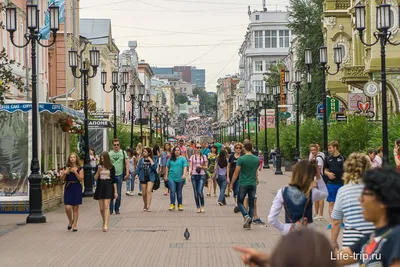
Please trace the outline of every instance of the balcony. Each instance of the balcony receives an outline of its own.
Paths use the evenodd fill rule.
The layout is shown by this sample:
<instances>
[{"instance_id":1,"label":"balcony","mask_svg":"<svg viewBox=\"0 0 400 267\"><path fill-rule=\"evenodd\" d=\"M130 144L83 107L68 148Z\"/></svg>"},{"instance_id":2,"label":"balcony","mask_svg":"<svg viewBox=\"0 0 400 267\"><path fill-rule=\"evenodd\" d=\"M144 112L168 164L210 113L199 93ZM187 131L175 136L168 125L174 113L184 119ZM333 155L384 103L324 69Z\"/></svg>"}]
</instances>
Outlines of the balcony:
<instances>
[{"instance_id":1,"label":"balcony","mask_svg":"<svg viewBox=\"0 0 400 267\"><path fill-rule=\"evenodd\" d=\"M335 3L335 9L338 10L348 10L346 9L350 8L351 4L349 0L337 0Z\"/></svg>"},{"instance_id":2,"label":"balcony","mask_svg":"<svg viewBox=\"0 0 400 267\"><path fill-rule=\"evenodd\" d=\"M343 67L342 68L342 76L341 81L346 84L349 85L356 86L354 87L362 88L365 83L369 81L369 77L367 73L365 71L365 66L345 66Z\"/></svg>"}]
</instances>

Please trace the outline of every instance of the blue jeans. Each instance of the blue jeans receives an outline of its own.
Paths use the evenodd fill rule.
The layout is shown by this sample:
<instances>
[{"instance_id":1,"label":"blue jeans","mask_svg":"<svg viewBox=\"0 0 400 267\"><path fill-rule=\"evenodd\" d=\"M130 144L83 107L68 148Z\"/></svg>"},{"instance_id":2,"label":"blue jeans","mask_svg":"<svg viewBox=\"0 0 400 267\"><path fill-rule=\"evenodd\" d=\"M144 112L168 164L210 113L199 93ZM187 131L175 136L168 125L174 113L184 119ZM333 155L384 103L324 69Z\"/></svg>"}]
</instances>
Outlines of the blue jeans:
<instances>
[{"instance_id":1,"label":"blue jeans","mask_svg":"<svg viewBox=\"0 0 400 267\"><path fill-rule=\"evenodd\" d=\"M168 182L170 193L170 204L174 204L175 206L175 199L177 198L178 204L179 205L183 204L182 203L182 195L183 181L181 182L175 182L171 180L168 180ZM176 198L175 197L176 194Z\"/></svg>"},{"instance_id":2,"label":"blue jeans","mask_svg":"<svg viewBox=\"0 0 400 267\"><path fill-rule=\"evenodd\" d=\"M204 184L204 175L192 175L191 180L192 178L192 181L194 196L197 208L204 207L204 196L203 192Z\"/></svg>"},{"instance_id":3,"label":"blue jeans","mask_svg":"<svg viewBox=\"0 0 400 267\"><path fill-rule=\"evenodd\" d=\"M239 181L240 180L236 179L235 183L234 183L232 188L234 196L234 198L237 198L239 193Z\"/></svg>"},{"instance_id":4,"label":"blue jeans","mask_svg":"<svg viewBox=\"0 0 400 267\"><path fill-rule=\"evenodd\" d=\"M112 199L110 203L110 212L113 212L114 210L114 200L115 202L115 211L119 211L121 203L121 196L122 186L123 178L123 174L120 175L115 177L117 181L117 188L118 198L116 200Z\"/></svg>"},{"instance_id":5,"label":"blue jeans","mask_svg":"<svg viewBox=\"0 0 400 267\"><path fill-rule=\"evenodd\" d=\"M220 187L220 191L219 195L218 202L220 202L224 204L226 204L225 193L225 192L227 185L227 179L226 175L218 175L218 177L216 181L219 187Z\"/></svg>"},{"instance_id":6,"label":"blue jeans","mask_svg":"<svg viewBox=\"0 0 400 267\"><path fill-rule=\"evenodd\" d=\"M247 185L245 186L239 186L238 205L239 208L243 216L243 217L248 216L253 219L254 213L254 201L256 193L256 186L252 185ZM247 194L248 198L248 205L249 209L248 214L243 204L245 198Z\"/></svg>"},{"instance_id":7,"label":"blue jeans","mask_svg":"<svg viewBox=\"0 0 400 267\"><path fill-rule=\"evenodd\" d=\"M131 172L128 179L127 178L126 185L126 191L133 191L134 185L134 174Z\"/></svg>"}]
</instances>

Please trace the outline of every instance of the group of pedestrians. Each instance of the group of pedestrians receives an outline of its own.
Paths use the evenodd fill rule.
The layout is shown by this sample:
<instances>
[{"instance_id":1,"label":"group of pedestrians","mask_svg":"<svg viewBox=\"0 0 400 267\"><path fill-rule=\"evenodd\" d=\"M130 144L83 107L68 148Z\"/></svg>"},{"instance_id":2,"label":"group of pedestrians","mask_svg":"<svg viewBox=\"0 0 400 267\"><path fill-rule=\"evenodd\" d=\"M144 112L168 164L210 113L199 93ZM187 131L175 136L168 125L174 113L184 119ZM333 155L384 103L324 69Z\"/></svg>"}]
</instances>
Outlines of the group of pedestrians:
<instances>
[{"instance_id":1,"label":"group of pedestrians","mask_svg":"<svg viewBox=\"0 0 400 267\"><path fill-rule=\"evenodd\" d=\"M158 188L160 183L164 181L165 190L164 195L170 198L169 210L184 211L182 191L187 182L192 184L197 213L202 213L206 211L205 204L204 187L208 187L207 197L211 197L212 191L217 198L217 188L219 188L217 203L221 206L227 205L226 199L232 191L235 202L234 213L242 212L245 222L244 227L250 229L251 223L265 224L257 216L255 201L256 197L256 186L258 182L259 158L253 154L254 148L250 141L246 140L244 144L232 142L234 153L229 144L223 145L219 143L211 144L191 142L185 144L185 140L180 140L176 146L165 143L161 152L157 144L152 148L144 147L139 143L135 150L130 148L124 151L119 140L115 138L112 142L112 148L110 152L104 151L97 157L92 149L91 165L94 170L94 180L95 188L94 199L98 200L100 212L103 219L103 231L108 231L108 223L110 214L120 214L123 181L126 181L126 196L133 195L135 184L140 184L140 194L143 199L143 211L151 212L152 194L156 183ZM78 155L71 153L65 170L61 178L66 182L64 204L69 221L68 230L77 231L77 225L79 213L79 207L82 203L82 187L84 176Z\"/></svg>"}]
</instances>

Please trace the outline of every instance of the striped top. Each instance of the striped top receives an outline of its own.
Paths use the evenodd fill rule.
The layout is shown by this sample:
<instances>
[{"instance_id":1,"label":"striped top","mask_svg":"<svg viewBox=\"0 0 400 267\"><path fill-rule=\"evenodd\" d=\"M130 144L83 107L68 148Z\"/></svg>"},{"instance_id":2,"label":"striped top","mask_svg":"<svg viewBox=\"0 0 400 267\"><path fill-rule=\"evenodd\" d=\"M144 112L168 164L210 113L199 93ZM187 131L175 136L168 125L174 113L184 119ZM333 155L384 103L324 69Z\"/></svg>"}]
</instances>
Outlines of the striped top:
<instances>
[{"instance_id":1,"label":"striped top","mask_svg":"<svg viewBox=\"0 0 400 267\"><path fill-rule=\"evenodd\" d=\"M360 197L364 188L364 184L351 184L353 183L342 186L338 191L334 208L331 215L332 219L336 220L340 220L344 219L345 228L343 236L343 246L350 246L361 237L366 234L372 233L375 228L372 223L365 221L362 214L362 209L360 205L359 197Z\"/></svg>"}]
</instances>

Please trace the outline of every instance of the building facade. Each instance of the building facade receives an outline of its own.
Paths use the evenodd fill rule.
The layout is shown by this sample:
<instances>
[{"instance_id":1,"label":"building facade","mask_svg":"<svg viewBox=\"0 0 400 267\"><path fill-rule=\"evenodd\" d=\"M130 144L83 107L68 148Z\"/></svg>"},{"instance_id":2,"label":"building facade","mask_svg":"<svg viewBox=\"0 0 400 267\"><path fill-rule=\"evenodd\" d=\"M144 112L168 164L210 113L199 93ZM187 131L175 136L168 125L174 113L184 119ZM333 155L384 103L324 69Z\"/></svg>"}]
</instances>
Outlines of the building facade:
<instances>
[{"instance_id":1,"label":"building facade","mask_svg":"<svg viewBox=\"0 0 400 267\"><path fill-rule=\"evenodd\" d=\"M237 96L242 105L245 99L255 99L257 93L262 93L266 92L266 86L264 80L264 74L267 73L270 66L281 60L288 55L292 35L290 30L287 26L287 13L280 11L255 11L249 13L249 17L250 23L243 43L239 50L240 60L239 64L240 76L241 81L239 87L242 91Z\"/></svg>"}]
</instances>

